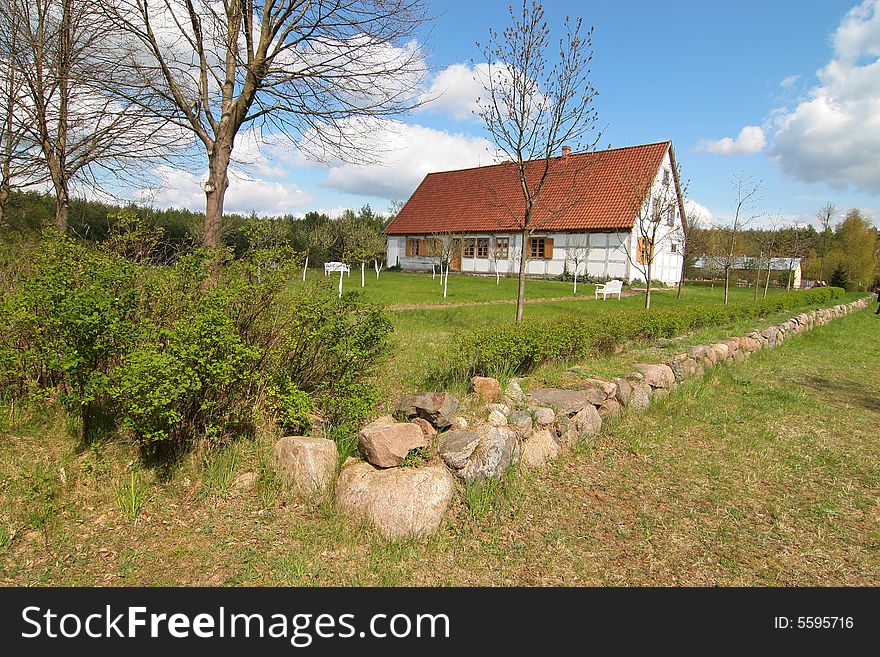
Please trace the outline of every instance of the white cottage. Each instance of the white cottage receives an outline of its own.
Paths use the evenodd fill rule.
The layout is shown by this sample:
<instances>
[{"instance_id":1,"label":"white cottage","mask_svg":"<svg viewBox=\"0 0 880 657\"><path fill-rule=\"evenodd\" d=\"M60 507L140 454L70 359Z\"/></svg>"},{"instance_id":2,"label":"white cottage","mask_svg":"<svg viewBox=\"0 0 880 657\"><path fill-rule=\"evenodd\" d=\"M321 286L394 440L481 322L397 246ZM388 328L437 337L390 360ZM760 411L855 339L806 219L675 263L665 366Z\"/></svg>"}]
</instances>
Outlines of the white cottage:
<instances>
[{"instance_id":1,"label":"white cottage","mask_svg":"<svg viewBox=\"0 0 880 657\"><path fill-rule=\"evenodd\" d=\"M562 156L551 159L540 201L533 212L532 226L536 227L526 243L529 276L556 276L566 271L633 282L643 277L636 264L653 251L652 278L671 285L679 282L682 260L674 234L685 214L672 145L666 142L577 154L564 147ZM516 165L510 162L482 167L428 174L386 230L388 265L399 265L404 271L431 271L444 242L454 241L456 247L451 250L451 271L485 274L516 274L523 245L521 226L524 204ZM652 249L646 244L638 225L640 209L649 189L658 189L672 180L679 200L664 218ZM543 173L544 159L527 162L527 179L534 180Z\"/></svg>"}]
</instances>

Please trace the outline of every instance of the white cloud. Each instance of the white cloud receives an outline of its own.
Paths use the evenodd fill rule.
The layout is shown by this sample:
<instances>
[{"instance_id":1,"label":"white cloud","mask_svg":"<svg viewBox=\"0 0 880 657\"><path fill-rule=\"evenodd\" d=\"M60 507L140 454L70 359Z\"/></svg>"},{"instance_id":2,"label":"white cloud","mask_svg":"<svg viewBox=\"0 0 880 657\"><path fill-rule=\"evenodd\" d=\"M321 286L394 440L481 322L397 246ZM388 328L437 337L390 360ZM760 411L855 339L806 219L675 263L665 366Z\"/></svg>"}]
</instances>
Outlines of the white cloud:
<instances>
[{"instance_id":1,"label":"white cloud","mask_svg":"<svg viewBox=\"0 0 880 657\"><path fill-rule=\"evenodd\" d=\"M288 183L253 178L231 168L229 175L230 185L225 197L224 210L230 212L248 213L253 211L262 216L275 216L289 213L308 204L312 201L311 195ZM206 173L200 176L191 172L180 170L167 165L162 165L153 171L158 181L157 189L146 189L139 192L137 201L148 202L159 207L178 207L194 209L204 209L205 199L202 182L207 179Z\"/></svg>"},{"instance_id":2,"label":"white cloud","mask_svg":"<svg viewBox=\"0 0 880 657\"><path fill-rule=\"evenodd\" d=\"M724 155L748 155L758 153L764 148L766 141L763 129L758 126L744 126L735 139L727 137L717 140L701 140L696 149Z\"/></svg>"},{"instance_id":3,"label":"white cloud","mask_svg":"<svg viewBox=\"0 0 880 657\"><path fill-rule=\"evenodd\" d=\"M793 110L783 109L773 113L776 127L771 156L787 176L808 183L823 182L839 189L853 187L875 194L880 194L880 0L868 0L847 13L834 35L834 58L816 74L820 83Z\"/></svg>"},{"instance_id":4,"label":"white cloud","mask_svg":"<svg viewBox=\"0 0 880 657\"><path fill-rule=\"evenodd\" d=\"M706 206L692 199L685 199L685 213L688 218L699 218L703 225L713 225L715 217L714 213Z\"/></svg>"},{"instance_id":5,"label":"white cloud","mask_svg":"<svg viewBox=\"0 0 880 657\"><path fill-rule=\"evenodd\" d=\"M424 104L422 110L441 112L456 120L462 121L474 118L478 107L477 100L481 95L485 95L484 87L479 80L480 76L486 77L488 69L487 64L478 64L473 67L463 64L452 64L441 71L434 77L428 90L421 99Z\"/></svg>"},{"instance_id":6,"label":"white cloud","mask_svg":"<svg viewBox=\"0 0 880 657\"><path fill-rule=\"evenodd\" d=\"M780 86L784 88L790 88L800 79L800 75L790 75L780 81Z\"/></svg>"},{"instance_id":7,"label":"white cloud","mask_svg":"<svg viewBox=\"0 0 880 657\"><path fill-rule=\"evenodd\" d=\"M326 179L322 182L322 186L347 193L375 196L389 200L407 198L426 175L431 172L464 168L493 163L494 159L489 155L490 143L482 138L442 131L418 125L412 125L390 120L372 125L372 130L360 132L357 136L352 136L363 150L375 152L374 160L367 164L350 164L339 161L331 162Z\"/></svg>"}]
</instances>

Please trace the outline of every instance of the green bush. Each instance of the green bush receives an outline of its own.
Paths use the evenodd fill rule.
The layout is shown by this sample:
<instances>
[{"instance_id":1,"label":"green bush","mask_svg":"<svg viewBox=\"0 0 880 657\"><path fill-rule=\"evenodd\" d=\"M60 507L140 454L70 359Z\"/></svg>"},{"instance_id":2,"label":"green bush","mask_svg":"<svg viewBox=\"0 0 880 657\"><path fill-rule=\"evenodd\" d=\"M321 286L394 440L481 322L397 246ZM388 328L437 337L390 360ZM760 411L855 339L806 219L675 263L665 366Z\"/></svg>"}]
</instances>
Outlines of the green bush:
<instances>
[{"instance_id":1,"label":"green bush","mask_svg":"<svg viewBox=\"0 0 880 657\"><path fill-rule=\"evenodd\" d=\"M569 321L536 321L504 326L489 326L455 336L451 349L441 364L435 378L442 382L478 375L488 375L502 368L522 375L544 362L573 360L592 354L609 352L626 341L645 341L672 337L701 327L722 324L735 320L761 317L783 310L824 303L839 298L843 290L834 286L780 295L755 303L699 305L653 310L628 310L597 317L573 319Z\"/></svg>"},{"instance_id":2,"label":"green bush","mask_svg":"<svg viewBox=\"0 0 880 657\"><path fill-rule=\"evenodd\" d=\"M299 268L293 259L283 260L275 251L232 262L230 252L195 252L178 258L172 265L162 265L145 258L150 242L141 238L88 247L58 235L42 241L29 265L16 276L14 287L0 296L0 379L5 397L58 396L68 409L81 413L84 440L90 438L90 418L98 411L145 446L187 447L201 438L218 441L251 432L259 415L271 417L286 430L305 430L310 412L322 413L336 429L348 431L372 412L377 396L370 377L386 348L391 327L382 309L364 303L356 292L338 298L330 282L298 283ZM113 248L136 255L137 262L114 252Z\"/></svg>"}]
</instances>

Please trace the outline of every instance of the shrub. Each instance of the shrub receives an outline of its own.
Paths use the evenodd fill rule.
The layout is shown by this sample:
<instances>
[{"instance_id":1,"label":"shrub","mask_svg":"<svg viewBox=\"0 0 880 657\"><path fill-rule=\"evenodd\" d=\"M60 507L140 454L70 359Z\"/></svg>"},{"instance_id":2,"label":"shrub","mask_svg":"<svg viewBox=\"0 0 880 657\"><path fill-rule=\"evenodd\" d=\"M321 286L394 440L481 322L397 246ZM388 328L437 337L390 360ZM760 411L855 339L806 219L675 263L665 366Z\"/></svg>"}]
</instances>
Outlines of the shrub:
<instances>
[{"instance_id":1,"label":"shrub","mask_svg":"<svg viewBox=\"0 0 880 657\"><path fill-rule=\"evenodd\" d=\"M832 286L776 296L756 303L701 305L646 311L628 310L597 317L574 319L566 322L554 321L537 321L501 326L489 326L455 336L450 351L433 376L440 382L465 379L475 375L488 375L501 369L523 375L543 362L566 361L597 353L608 352L628 341L646 341L672 337L701 327L722 324L740 319L763 317L782 310L827 302L839 297L844 290Z\"/></svg>"},{"instance_id":2,"label":"shrub","mask_svg":"<svg viewBox=\"0 0 880 657\"><path fill-rule=\"evenodd\" d=\"M215 442L253 431L255 417L267 413L286 430L305 430L312 410L324 414L336 428L351 428L371 412L377 393L368 380L385 349L391 327L381 308L365 304L355 292L339 298L329 282L294 284L300 269L293 261L251 253L247 259L232 262L230 251L196 252L180 257L170 266L156 264L143 257L151 240L145 238L87 247L61 236L47 239L37 248L32 265L17 277L15 287L0 297L0 375L5 396L58 395L68 409L82 414L83 438L88 438L94 407L146 447L187 447L203 437ZM137 263L110 249L135 252Z\"/></svg>"}]
</instances>

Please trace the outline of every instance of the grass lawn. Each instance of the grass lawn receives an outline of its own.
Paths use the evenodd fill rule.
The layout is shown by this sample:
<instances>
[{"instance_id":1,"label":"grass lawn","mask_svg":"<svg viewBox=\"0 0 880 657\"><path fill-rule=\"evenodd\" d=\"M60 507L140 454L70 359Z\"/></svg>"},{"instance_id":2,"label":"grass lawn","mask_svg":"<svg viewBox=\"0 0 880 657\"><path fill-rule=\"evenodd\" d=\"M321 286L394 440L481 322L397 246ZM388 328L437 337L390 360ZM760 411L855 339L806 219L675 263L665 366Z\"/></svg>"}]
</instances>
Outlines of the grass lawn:
<instances>
[{"instance_id":1,"label":"grass lawn","mask_svg":"<svg viewBox=\"0 0 880 657\"><path fill-rule=\"evenodd\" d=\"M435 306L443 302L439 281L432 281L430 274L383 272L377 282L373 271L371 280L368 275L363 293L367 299L393 307L406 304L407 309L390 311L390 316L394 329L392 355L388 364L382 368L381 382L385 398L390 398L423 387L426 370L437 354L445 350L452 335L458 330L470 330L486 324L513 324L515 316L515 306L511 304L469 305L444 308ZM586 316L644 307L644 293L619 299L595 300L592 285L579 285L577 297L572 294L572 284L555 281L529 279L526 285L527 298L537 302L528 304L523 312L526 319L556 319L563 322ZM450 275L448 303L490 302L516 299L516 278L501 279L501 284L496 287L494 277ZM652 307L657 308L685 305L723 302L723 288L691 287L686 286L681 299L677 299L675 290L657 290L652 295ZM745 331L772 323L772 318L750 324L739 323L702 331L691 339L708 339L741 329ZM745 302L753 300L755 291L745 288L731 288L731 302ZM345 278L345 290L359 289L360 273L355 269L350 279ZM784 290L770 288L769 295L787 294ZM600 361L596 374L610 368ZM539 301L569 297L567 301ZM553 377L553 368L548 368L548 376ZM858 296L854 294L846 296L845 301ZM321 276L312 271L311 276Z\"/></svg>"},{"instance_id":2,"label":"grass lawn","mask_svg":"<svg viewBox=\"0 0 880 657\"><path fill-rule=\"evenodd\" d=\"M84 448L68 437L55 415L4 414L0 450L0 584L440 585L880 585L880 375L880 318L865 310L788 340L778 349L759 352L744 363L714 370L703 380L690 382L644 415L626 418L544 471L512 475L493 486L472 490L454 501L449 524L430 539L392 543L339 518L328 504L302 504L288 497L264 468L268 444L243 441L214 456L193 455L166 481L146 469L132 478L126 467L137 458L130 445L111 442ZM233 493L233 476L248 471L263 473L254 491ZM136 523L125 512L133 505L142 507Z\"/></svg>"}]
</instances>

